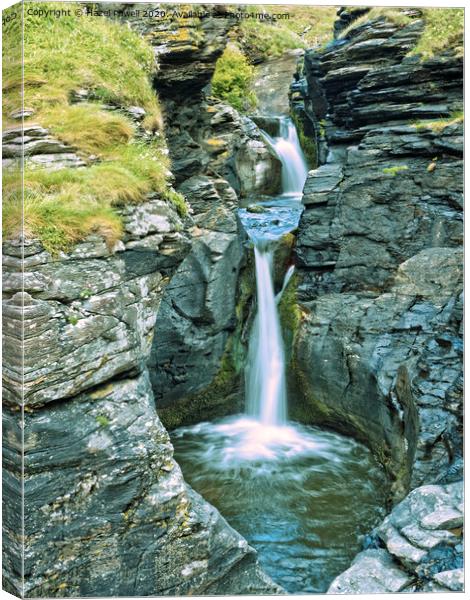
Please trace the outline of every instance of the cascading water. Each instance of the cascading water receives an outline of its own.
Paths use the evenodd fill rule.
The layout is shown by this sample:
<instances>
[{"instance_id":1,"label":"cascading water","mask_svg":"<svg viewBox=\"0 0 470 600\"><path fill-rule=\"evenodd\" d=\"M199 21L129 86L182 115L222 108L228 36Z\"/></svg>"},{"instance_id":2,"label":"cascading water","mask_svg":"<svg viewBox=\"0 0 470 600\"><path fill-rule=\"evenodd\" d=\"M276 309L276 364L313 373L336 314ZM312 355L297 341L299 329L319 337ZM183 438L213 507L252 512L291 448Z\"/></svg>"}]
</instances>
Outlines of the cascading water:
<instances>
[{"instance_id":1,"label":"cascading water","mask_svg":"<svg viewBox=\"0 0 470 600\"><path fill-rule=\"evenodd\" d=\"M264 134L267 139L282 163L282 193L285 195L301 195L308 172L307 164L302 151L296 129L293 122L290 118L282 117L279 124L280 135L274 138L265 133Z\"/></svg>"},{"instance_id":2,"label":"cascading water","mask_svg":"<svg viewBox=\"0 0 470 600\"><path fill-rule=\"evenodd\" d=\"M254 322L250 339L246 375L246 405L248 414L259 419L263 425L280 425L285 423L287 413L286 402L285 360L283 342L273 282L273 252L272 241L296 226L300 212L296 209L293 221L287 221L280 231L274 232L270 226L271 217L263 222L269 226L266 231L258 225L264 221L259 218L252 223L246 213L241 217L250 238L254 242L258 311ZM272 138L264 132L265 137L279 158L282 164L282 198L285 202L290 200L298 204L308 172L306 162L302 152L295 127L291 119L284 117L279 120L280 136ZM293 267L289 271L289 279L292 274Z\"/></svg>"},{"instance_id":3,"label":"cascading water","mask_svg":"<svg viewBox=\"0 0 470 600\"><path fill-rule=\"evenodd\" d=\"M247 414L259 419L264 425L276 425L283 424L286 419L286 399L285 362L283 342L272 278L272 252L262 248L260 244L254 248L255 255L258 308L258 313L255 319L249 344L248 361L248 367L246 377L246 394Z\"/></svg>"},{"instance_id":4,"label":"cascading water","mask_svg":"<svg viewBox=\"0 0 470 600\"><path fill-rule=\"evenodd\" d=\"M279 117L279 137L264 136L282 162L282 192L279 196L257 203L263 208L256 212L239 209L240 220L254 248L256 277L257 311L251 330L245 376L246 414L176 430L172 434L176 457L188 482L209 501L213 503L237 530L257 549L261 565L270 576L290 593L316 593L325 591L330 581L348 566L350 560L359 549L359 535L374 526L382 516L386 490L384 476L365 447L341 435L287 421L286 377L283 338L277 307L294 271L293 265L288 269L281 289L276 296L273 280L273 265L276 243L284 235L297 227L303 207L300 201L307 170L293 123L286 117ZM351 511L351 501L355 503L355 510Z\"/></svg>"}]
</instances>

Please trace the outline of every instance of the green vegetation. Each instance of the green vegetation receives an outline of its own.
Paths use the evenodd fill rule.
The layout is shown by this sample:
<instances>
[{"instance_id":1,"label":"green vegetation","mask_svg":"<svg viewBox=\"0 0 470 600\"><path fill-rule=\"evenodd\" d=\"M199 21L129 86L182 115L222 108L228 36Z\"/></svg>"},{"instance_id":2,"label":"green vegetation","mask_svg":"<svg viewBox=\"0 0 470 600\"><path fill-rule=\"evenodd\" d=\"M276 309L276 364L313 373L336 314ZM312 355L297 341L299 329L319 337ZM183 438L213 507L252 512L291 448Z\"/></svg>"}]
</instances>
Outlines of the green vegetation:
<instances>
[{"instance_id":1,"label":"green vegetation","mask_svg":"<svg viewBox=\"0 0 470 600\"><path fill-rule=\"evenodd\" d=\"M423 10L423 16L425 24L424 30L417 44L411 53L420 55L424 58L429 58L448 48L454 48L458 53L463 54L464 9L450 8L428 8Z\"/></svg>"},{"instance_id":2,"label":"green vegetation","mask_svg":"<svg viewBox=\"0 0 470 600\"><path fill-rule=\"evenodd\" d=\"M331 40L333 33L333 24L336 18L337 7L308 7L292 5L288 7L289 19L279 19L274 22L251 19L242 20L239 29L239 40L244 50L248 56L255 55L264 59L274 56L279 56L289 49L302 48L309 48L322 45ZM284 7L272 5L258 6L248 6L246 10L255 13L265 11L273 14L284 12Z\"/></svg>"},{"instance_id":3,"label":"green vegetation","mask_svg":"<svg viewBox=\"0 0 470 600\"><path fill-rule=\"evenodd\" d=\"M307 135L304 131L303 123L301 118L292 110L291 115L292 119L296 127L299 138L299 142L307 160L308 166L312 169L318 167L318 153L316 140L312 137Z\"/></svg>"},{"instance_id":4,"label":"green vegetation","mask_svg":"<svg viewBox=\"0 0 470 600\"><path fill-rule=\"evenodd\" d=\"M99 110L96 104L70 105L56 106L43 113L41 120L42 124L49 129L64 142L87 154L106 155L106 150L120 144L127 144L132 138L134 134L134 128L127 118L117 112Z\"/></svg>"},{"instance_id":5,"label":"green vegetation","mask_svg":"<svg viewBox=\"0 0 470 600\"><path fill-rule=\"evenodd\" d=\"M293 340L300 324L302 314L298 304L296 295L298 284L298 276L294 274L288 284L279 303L279 314L284 333L284 335L290 337L286 341L288 346L292 346Z\"/></svg>"},{"instance_id":6,"label":"green vegetation","mask_svg":"<svg viewBox=\"0 0 470 600\"><path fill-rule=\"evenodd\" d=\"M92 93L94 99L118 105L140 105L146 110L149 121L160 120L161 116L158 100L149 83L149 76L153 68L154 60L152 48L136 33L104 18L87 18L74 16L74 4L35 3L35 9L71 9L71 16L58 18L51 16L24 16L24 81L25 105L39 111L59 105L67 105L72 92L78 89L85 89ZM5 65L3 88L6 97L4 108L7 112L18 107L9 105L8 98L11 92L21 87L21 71L15 63ZM6 24L7 28L20 31L21 18Z\"/></svg>"},{"instance_id":7,"label":"green vegetation","mask_svg":"<svg viewBox=\"0 0 470 600\"><path fill-rule=\"evenodd\" d=\"M435 132L439 132L447 127L458 123L462 123L464 119L463 111L454 111L449 118L427 120L417 121L411 124L419 131L424 131L429 129Z\"/></svg>"},{"instance_id":8,"label":"green vegetation","mask_svg":"<svg viewBox=\"0 0 470 600\"><path fill-rule=\"evenodd\" d=\"M458 53L463 53L464 10L455 8L422 8L422 16L424 23L424 30L416 46L410 51L409 55L421 55L424 59L431 57L448 48L454 48ZM405 26L416 18L405 14L401 8L381 7L376 7L356 19L346 28L342 31L339 37L346 38L350 32L355 30L368 21L387 20L399 26Z\"/></svg>"},{"instance_id":9,"label":"green vegetation","mask_svg":"<svg viewBox=\"0 0 470 600\"><path fill-rule=\"evenodd\" d=\"M214 96L228 103L241 112L245 112L255 109L257 102L256 96L251 88L254 76L253 62L279 56L289 49L307 48L321 45L332 39L333 25L336 15L336 7L315 7L289 6L288 11L290 18L273 21L252 18L241 21L230 43L217 63L212 82L212 91ZM259 13L279 13L285 9L279 6L264 6L254 5L245 7L246 12Z\"/></svg>"},{"instance_id":10,"label":"green vegetation","mask_svg":"<svg viewBox=\"0 0 470 600\"><path fill-rule=\"evenodd\" d=\"M104 427L106 427L110 425L110 421L106 416L102 415L98 415L96 418L97 423L101 426Z\"/></svg>"},{"instance_id":11,"label":"green vegetation","mask_svg":"<svg viewBox=\"0 0 470 600\"><path fill-rule=\"evenodd\" d=\"M408 166L404 165L396 165L398 166L383 168L383 173L386 174L391 174L389 175L395 176L400 172L408 170Z\"/></svg>"},{"instance_id":12,"label":"green vegetation","mask_svg":"<svg viewBox=\"0 0 470 600\"><path fill-rule=\"evenodd\" d=\"M24 229L26 235L39 237L47 251L53 254L68 250L76 243L92 233L98 233L104 237L110 247L122 236L121 218L114 208L124 204L141 202L146 193L159 189L165 198L175 205L181 217L186 214L187 209L183 196L168 188L166 180L169 161L158 145L134 141L125 145L116 145L105 150L106 160L86 168L65 168L58 170L51 170L27 167L24 173ZM18 186L18 173L11 171L4 174L4 211L3 226L5 238L18 235L21 222L21 190Z\"/></svg>"},{"instance_id":13,"label":"green vegetation","mask_svg":"<svg viewBox=\"0 0 470 600\"><path fill-rule=\"evenodd\" d=\"M376 7L352 21L340 34L338 38L343 38L347 37L349 33L363 25L368 21L387 20L399 26L406 26L412 19L398 8L384 7Z\"/></svg>"},{"instance_id":14,"label":"green vegetation","mask_svg":"<svg viewBox=\"0 0 470 600\"><path fill-rule=\"evenodd\" d=\"M19 14L21 10L22 4L6 8L2 12L3 25L2 28L3 39L2 48L2 72L3 84L8 77L17 80L21 80L22 74L22 31L21 31ZM9 117L9 113L13 110L21 106L22 100L22 92L21 87L10 91L9 96L10 110L6 110L7 101L4 89L2 103L3 108L2 121L4 129L15 122Z\"/></svg>"},{"instance_id":15,"label":"green vegetation","mask_svg":"<svg viewBox=\"0 0 470 600\"><path fill-rule=\"evenodd\" d=\"M227 102L236 109L243 112L252 109L256 106L256 96L250 89L254 75L254 69L248 62L247 58L235 44L228 44L224 52L217 62L212 81L212 92L215 97Z\"/></svg>"},{"instance_id":16,"label":"green vegetation","mask_svg":"<svg viewBox=\"0 0 470 600\"><path fill-rule=\"evenodd\" d=\"M259 55L263 58L267 58L282 55L286 50L306 47L305 41L292 31L285 27L284 21L279 21L273 24L266 22L253 19L248 19L241 22L240 27L241 41L248 54Z\"/></svg>"},{"instance_id":17,"label":"green vegetation","mask_svg":"<svg viewBox=\"0 0 470 600\"><path fill-rule=\"evenodd\" d=\"M73 5L67 4L73 16L60 18L27 16L25 20L24 79L25 106L34 109L33 121L49 129L52 135L75 149L91 165L85 168L63 168L55 171L27 166L24 173L24 230L26 235L39 238L51 254L67 250L91 233L99 233L111 247L122 235L121 219L115 208L119 205L142 202L148 192L156 192L175 206L182 217L186 214L187 208L183 197L172 189L168 182L170 161L163 136L154 136L150 143L135 139L136 127L121 109L131 105L142 106L146 112L143 128L154 132L162 128L160 105L150 82L154 59L152 48L135 32L103 18L82 18L74 16ZM14 237L21 232L21 190L18 185L20 171L11 169L5 174L3 232L5 237ZM4 70L4 113L18 109L18 94L21 89L21 79L18 75L18 66L13 59ZM92 102L71 104L72 92L84 88ZM19 35L20 18L5 25L8 35ZM63 8L56 3L34 5L39 8ZM104 110L98 102L104 102L116 106L116 110Z\"/></svg>"}]
</instances>

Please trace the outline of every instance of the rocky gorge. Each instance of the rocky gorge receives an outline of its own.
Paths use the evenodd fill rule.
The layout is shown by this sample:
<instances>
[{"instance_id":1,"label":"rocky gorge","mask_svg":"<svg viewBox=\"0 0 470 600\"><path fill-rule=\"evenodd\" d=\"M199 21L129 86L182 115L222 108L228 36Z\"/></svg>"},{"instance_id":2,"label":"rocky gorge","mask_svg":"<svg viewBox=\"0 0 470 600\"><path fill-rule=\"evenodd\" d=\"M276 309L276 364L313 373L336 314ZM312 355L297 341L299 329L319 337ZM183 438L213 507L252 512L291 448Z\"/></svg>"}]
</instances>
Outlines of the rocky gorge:
<instances>
[{"instance_id":1,"label":"rocky gorge","mask_svg":"<svg viewBox=\"0 0 470 600\"><path fill-rule=\"evenodd\" d=\"M376 532L378 548L359 556L351 570L334 581L329 591L370 591L362 577L371 569L376 592L446 588L441 577L421 585L384 577L388 568L416 574L431 548L437 548L441 542L412 535L418 520L411 516L421 502L421 509L438 493L455 495L451 502L460 503L461 484L440 487L462 479L462 253L462 123L449 118L461 107L462 58L449 51L426 61L407 55L422 32L423 19L414 19L404 27L381 17L350 26L345 36L340 36L354 15L343 9L336 27L336 41L321 52L308 51L305 56L305 79L292 85L291 102L294 110L316 136L320 166L309 174L304 191L305 210L300 225L295 249L300 279L297 292L302 313L292 361L294 374L302 383L295 415L341 428L371 443L392 478L392 495L397 502L414 489ZM435 128L432 118L449 119ZM414 546L419 550L412 559L406 552ZM404 506L416 506L403 519ZM453 548L460 548L458 536L452 539ZM458 569L451 577L462 577Z\"/></svg>"},{"instance_id":2,"label":"rocky gorge","mask_svg":"<svg viewBox=\"0 0 470 600\"><path fill-rule=\"evenodd\" d=\"M279 594L285 591L261 570L256 552L217 510L187 484L172 454L171 429L242 411L244 369L256 295L252 260L236 209L280 189L281 164L260 129L269 127L259 115L246 116L210 94L211 77L236 20L215 6L211 17L164 21L123 16L121 20L151 44L156 58L152 82L164 108L164 130L171 159L172 184L191 207L187 215L156 193L149 193L141 204L119 206L124 235L112 245L93 234L67 252L52 256L37 239L11 239L4 242L4 443L5 537L4 586L10 592L26 596ZM363 537L363 549L348 569L333 580L328 593L461 590L463 585L462 540L462 122L451 117L462 108L462 58L450 49L426 60L407 55L424 30L420 12L412 11L406 24L375 16L353 25L364 13L339 9L334 41L323 49L305 51L302 70L290 89L290 107L303 136L315 144L317 165L308 174L302 201L305 208L297 231L286 237L277 254L279 288L286 264L296 263L280 315L288 348L289 413L293 420L339 431L366 443L391 481L387 517ZM52 171L61 167L90 168L75 150L35 123L4 133L7 162L16 160L24 143L26 158ZM144 135L140 107L126 106L140 135ZM22 492L26 505L24 528L20 527Z\"/></svg>"}]
</instances>

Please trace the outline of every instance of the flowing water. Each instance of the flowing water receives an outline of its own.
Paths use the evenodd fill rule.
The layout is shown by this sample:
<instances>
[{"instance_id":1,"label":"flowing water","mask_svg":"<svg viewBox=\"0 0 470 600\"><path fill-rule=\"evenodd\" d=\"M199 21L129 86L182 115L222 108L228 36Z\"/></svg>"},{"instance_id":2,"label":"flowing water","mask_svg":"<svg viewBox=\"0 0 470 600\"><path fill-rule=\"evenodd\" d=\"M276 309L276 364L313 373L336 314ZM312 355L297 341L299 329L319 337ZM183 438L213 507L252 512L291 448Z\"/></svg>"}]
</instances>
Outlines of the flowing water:
<instances>
[{"instance_id":1,"label":"flowing water","mask_svg":"<svg viewBox=\"0 0 470 600\"><path fill-rule=\"evenodd\" d=\"M387 486L383 473L368 450L352 438L287 421L286 365L282 333L277 306L294 270L293 265L286 272L282 289L276 294L273 282L273 258L276 240L297 227L303 208L300 201L307 170L294 125L290 119L282 116L279 120L279 136L264 135L282 162L282 195L258 203L264 208L263 213L239 209L240 220L253 246L256 266L257 310L250 337L245 377L246 399L246 414L178 429L172 433L176 457L188 482L218 509L258 552L261 565L272 578L291 593L309 593L324 592L334 577L347 567L360 548L360 538L383 517Z\"/></svg>"},{"instance_id":2,"label":"flowing water","mask_svg":"<svg viewBox=\"0 0 470 600\"><path fill-rule=\"evenodd\" d=\"M282 191L284 195L294 194L300 199L308 172L306 161L302 151L295 126L290 118L284 117L279 120L279 136L273 138L266 133L264 135L278 156L282 164Z\"/></svg>"},{"instance_id":3,"label":"flowing water","mask_svg":"<svg viewBox=\"0 0 470 600\"><path fill-rule=\"evenodd\" d=\"M176 458L188 483L216 507L233 527L257 550L261 566L272 579L291 593L324 593L334 577L347 568L360 547L361 534L365 534L385 516L384 509L386 482L382 471L366 448L350 438L316 428L290 423L283 426L265 426L253 417L235 417L176 430L172 435Z\"/></svg>"}]
</instances>

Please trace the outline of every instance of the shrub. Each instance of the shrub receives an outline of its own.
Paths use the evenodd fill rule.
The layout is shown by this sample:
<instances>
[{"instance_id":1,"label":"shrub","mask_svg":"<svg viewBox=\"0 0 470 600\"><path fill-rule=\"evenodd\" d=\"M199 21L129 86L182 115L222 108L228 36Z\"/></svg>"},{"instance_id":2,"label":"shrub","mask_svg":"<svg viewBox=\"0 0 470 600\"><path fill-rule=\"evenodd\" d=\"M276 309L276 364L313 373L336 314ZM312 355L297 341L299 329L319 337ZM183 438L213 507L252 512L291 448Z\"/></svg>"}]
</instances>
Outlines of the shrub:
<instances>
[{"instance_id":1,"label":"shrub","mask_svg":"<svg viewBox=\"0 0 470 600\"><path fill-rule=\"evenodd\" d=\"M215 97L227 102L236 109L243 112L252 109L256 106L256 98L254 93L250 89L254 75L254 68L249 64L247 59L238 47L233 44L229 44L220 58L218 59L212 81L212 92Z\"/></svg>"}]
</instances>

